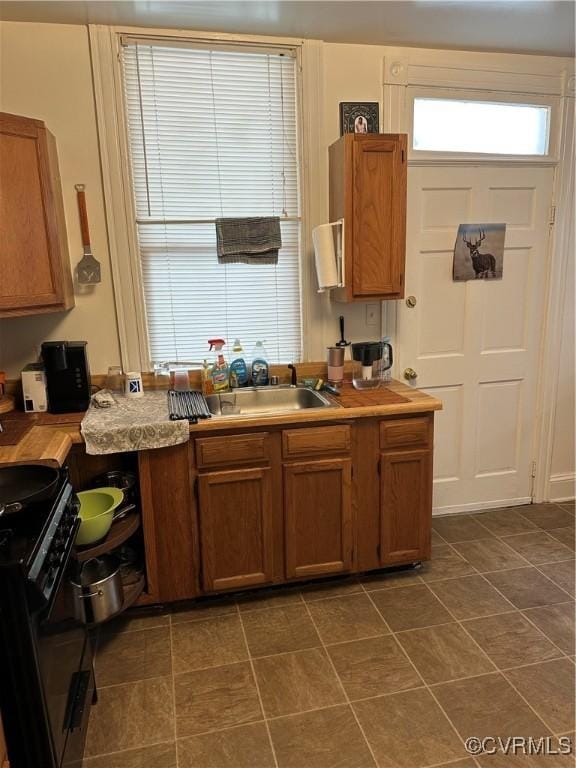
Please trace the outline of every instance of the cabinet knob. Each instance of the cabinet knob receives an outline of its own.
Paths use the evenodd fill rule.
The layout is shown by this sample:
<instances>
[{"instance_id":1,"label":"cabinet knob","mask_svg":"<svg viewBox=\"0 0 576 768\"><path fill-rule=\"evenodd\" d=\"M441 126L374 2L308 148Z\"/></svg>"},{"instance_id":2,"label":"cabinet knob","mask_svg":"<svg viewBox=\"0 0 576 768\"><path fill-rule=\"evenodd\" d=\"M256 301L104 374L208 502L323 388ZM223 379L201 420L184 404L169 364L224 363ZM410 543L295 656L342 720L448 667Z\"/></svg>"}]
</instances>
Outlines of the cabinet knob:
<instances>
[{"instance_id":1,"label":"cabinet knob","mask_svg":"<svg viewBox=\"0 0 576 768\"><path fill-rule=\"evenodd\" d=\"M403 373L403 375L405 379L410 381L416 379L418 375L416 371L414 369L410 368L406 368Z\"/></svg>"},{"instance_id":2,"label":"cabinet knob","mask_svg":"<svg viewBox=\"0 0 576 768\"><path fill-rule=\"evenodd\" d=\"M409 308L413 308L417 305L417 300L415 296L411 295L406 298L406 304Z\"/></svg>"}]
</instances>

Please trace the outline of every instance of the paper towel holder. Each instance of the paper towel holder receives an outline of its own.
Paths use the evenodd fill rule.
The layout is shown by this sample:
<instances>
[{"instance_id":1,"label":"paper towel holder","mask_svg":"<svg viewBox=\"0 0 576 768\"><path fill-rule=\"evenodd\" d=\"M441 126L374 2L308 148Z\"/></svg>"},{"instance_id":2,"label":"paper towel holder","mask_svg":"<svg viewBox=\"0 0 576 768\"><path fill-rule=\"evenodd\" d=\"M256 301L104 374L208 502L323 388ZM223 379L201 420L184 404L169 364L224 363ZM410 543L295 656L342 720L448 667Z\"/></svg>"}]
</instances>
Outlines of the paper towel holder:
<instances>
[{"instance_id":1,"label":"paper towel holder","mask_svg":"<svg viewBox=\"0 0 576 768\"><path fill-rule=\"evenodd\" d=\"M320 225L311 230L315 254L315 260L318 283L318 293L323 293L327 290L344 287L345 283L344 260L344 219Z\"/></svg>"}]
</instances>

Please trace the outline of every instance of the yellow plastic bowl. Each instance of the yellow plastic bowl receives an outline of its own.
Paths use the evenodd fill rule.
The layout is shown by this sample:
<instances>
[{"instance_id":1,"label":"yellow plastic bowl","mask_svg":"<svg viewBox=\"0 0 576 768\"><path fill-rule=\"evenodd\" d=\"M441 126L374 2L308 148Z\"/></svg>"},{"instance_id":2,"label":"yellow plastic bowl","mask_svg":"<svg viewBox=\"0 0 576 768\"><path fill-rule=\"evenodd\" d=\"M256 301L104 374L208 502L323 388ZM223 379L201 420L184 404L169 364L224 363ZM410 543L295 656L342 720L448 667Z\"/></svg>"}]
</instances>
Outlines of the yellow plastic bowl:
<instances>
[{"instance_id":1,"label":"yellow plastic bowl","mask_svg":"<svg viewBox=\"0 0 576 768\"><path fill-rule=\"evenodd\" d=\"M105 537L109 531L113 521L114 511L123 501L124 495L121 490L113 487L105 487L81 492L77 494L80 501L79 515L81 523L76 539L76 545L81 546L96 543Z\"/></svg>"}]
</instances>

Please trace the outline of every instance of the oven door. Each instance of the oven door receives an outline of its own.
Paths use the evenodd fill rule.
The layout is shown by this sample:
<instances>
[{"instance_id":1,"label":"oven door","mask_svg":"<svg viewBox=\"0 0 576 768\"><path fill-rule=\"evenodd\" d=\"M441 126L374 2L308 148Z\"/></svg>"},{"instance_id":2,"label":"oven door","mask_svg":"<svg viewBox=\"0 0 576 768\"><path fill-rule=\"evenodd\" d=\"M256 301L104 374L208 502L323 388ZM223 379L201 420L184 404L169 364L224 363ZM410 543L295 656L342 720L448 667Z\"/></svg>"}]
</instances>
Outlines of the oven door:
<instances>
[{"instance_id":1,"label":"oven door","mask_svg":"<svg viewBox=\"0 0 576 768\"><path fill-rule=\"evenodd\" d=\"M72 565L70 560L63 573L58 587L46 611L37 616L36 631L38 664L52 739L56 764L60 768L82 758L89 711L94 685L92 669L92 650L85 626L76 619L74 613L73 593L70 581Z\"/></svg>"}]
</instances>

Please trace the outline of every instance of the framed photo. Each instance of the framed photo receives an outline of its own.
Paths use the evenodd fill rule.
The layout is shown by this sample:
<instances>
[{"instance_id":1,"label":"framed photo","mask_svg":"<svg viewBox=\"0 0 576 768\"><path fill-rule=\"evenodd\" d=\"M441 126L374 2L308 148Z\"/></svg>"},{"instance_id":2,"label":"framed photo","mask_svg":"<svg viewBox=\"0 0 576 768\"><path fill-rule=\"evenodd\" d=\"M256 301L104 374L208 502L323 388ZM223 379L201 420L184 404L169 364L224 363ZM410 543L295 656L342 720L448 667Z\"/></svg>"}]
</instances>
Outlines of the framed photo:
<instances>
[{"instance_id":1,"label":"framed photo","mask_svg":"<svg viewBox=\"0 0 576 768\"><path fill-rule=\"evenodd\" d=\"M379 133L379 102L340 102L340 131L341 135L348 133Z\"/></svg>"},{"instance_id":2,"label":"framed photo","mask_svg":"<svg viewBox=\"0 0 576 768\"><path fill-rule=\"evenodd\" d=\"M502 279L503 273L503 264L506 227L506 223L473 223L473 224L459 224L454 250L453 271L453 281L463 281L479 279L487 280Z\"/></svg>"}]
</instances>

